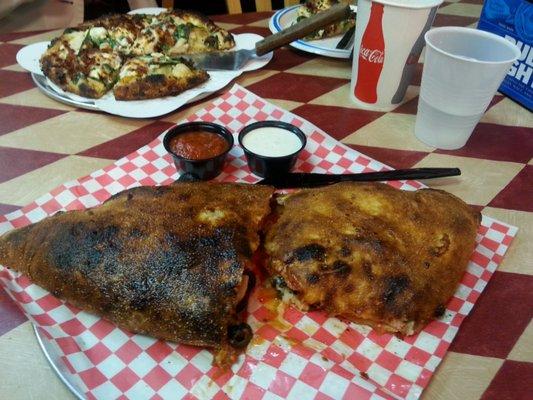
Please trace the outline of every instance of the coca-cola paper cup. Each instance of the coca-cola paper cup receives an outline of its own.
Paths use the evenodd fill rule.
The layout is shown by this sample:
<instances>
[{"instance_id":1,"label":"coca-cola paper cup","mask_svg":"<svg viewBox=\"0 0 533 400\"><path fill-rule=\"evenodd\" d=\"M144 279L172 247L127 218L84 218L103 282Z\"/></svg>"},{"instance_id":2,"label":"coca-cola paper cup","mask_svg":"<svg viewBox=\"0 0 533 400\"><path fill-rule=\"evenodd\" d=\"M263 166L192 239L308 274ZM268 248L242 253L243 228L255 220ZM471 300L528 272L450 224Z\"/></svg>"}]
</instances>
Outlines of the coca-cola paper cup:
<instances>
[{"instance_id":1,"label":"coca-cola paper cup","mask_svg":"<svg viewBox=\"0 0 533 400\"><path fill-rule=\"evenodd\" d=\"M351 98L362 108L385 111L389 111L402 102L424 45L424 35L432 25L437 9L443 0L359 0L358 5L351 85Z\"/></svg>"}]
</instances>

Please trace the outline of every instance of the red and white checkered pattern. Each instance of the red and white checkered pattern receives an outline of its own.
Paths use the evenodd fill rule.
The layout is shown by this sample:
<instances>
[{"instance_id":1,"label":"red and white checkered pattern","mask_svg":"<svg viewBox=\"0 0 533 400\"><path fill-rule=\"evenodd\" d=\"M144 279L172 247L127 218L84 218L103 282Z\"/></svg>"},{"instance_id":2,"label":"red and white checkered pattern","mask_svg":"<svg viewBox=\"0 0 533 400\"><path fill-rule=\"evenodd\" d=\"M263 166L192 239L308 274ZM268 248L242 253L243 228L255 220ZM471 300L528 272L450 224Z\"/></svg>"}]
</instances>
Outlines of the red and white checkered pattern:
<instances>
[{"instance_id":1,"label":"red and white checkered pattern","mask_svg":"<svg viewBox=\"0 0 533 400\"><path fill-rule=\"evenodd\" d=\"M255 294L249 304L249 322L256 334L252 344L228 373L222 374L211 366L212 356L208 350L164 342L122 331L109 322L79 310L59 300L24 277L4 268L0 270L0 280L7 291L44 333L57 356L89 399L108 398L177 398L320 399L344 399L418 398L445 354L461 323L471 310L516 234L517 228L484 216L477 240L477 246L462 280L443 317L430 323L420 334L402 339L389 335L379 335L368 327L345 323L318 312L303 313L291 307L282 310L282 317L266 323L269 311ZM0 233L35 222L60 210L80 209L97 205L116 192L139 185L165 185L178 177L171 159L162 147L161 136L150 144L109 166L86 177L62 185L23 208L0 218ZM308 137L308 144L296 167L300 171L339 173L386 170L390 168L338 142L310 123L259 98L236 84L228 93L187 119L211 121L223 124L236 133L245 125L259 120L272 119L290 122L300 127ZM230 161L219 180L257 182L247 168L242 150L236 146L230 153ZM418 181L390 182L395 187L411 190L423 187Z\"/></svg>"}]
</instances>

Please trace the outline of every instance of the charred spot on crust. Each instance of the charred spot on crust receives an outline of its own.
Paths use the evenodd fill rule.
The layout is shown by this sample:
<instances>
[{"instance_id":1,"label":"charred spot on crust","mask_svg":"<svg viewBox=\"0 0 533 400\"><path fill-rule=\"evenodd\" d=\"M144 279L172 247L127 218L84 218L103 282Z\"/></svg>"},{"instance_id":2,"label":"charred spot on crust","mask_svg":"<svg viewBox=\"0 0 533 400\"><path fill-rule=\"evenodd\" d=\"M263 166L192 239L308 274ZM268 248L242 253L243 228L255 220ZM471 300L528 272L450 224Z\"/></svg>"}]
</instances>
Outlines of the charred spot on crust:
<instances>
[{"instance_id":1,"label":"charred spot on crust","mask_svg":"<svg viewBox=\"0 0 533 400\"><path fill-rule=\"evenodd\" d=\"M351 284L346 285L343 290L344 290L345 293L350 293L354 291L354 287L353 284L349 283Z\"/></svg>"},{"instance_id":2,"label":"charred spot on crust","mask_svg":"<svg viewBox=\"0 0 533 400\"><path fill-rule=\"evenodd\" d=\"M309 284L314 284L318 283L319 279L319 276L316 274L310 274L308 275L307 275L306 279Z\"/></svg>"},{"instance_id":3,"label":"charred spot on crust","mask_svg":"<svg viewBox=\"0 0 533 400\"><path fill-rule=\"evenodd\" d=\"M320 261L324 261L326 254L326 250L323 245L315 244L311 244L304 246L297 249L293 252L293 257L298 261L302 262L311 260Z\"/></svg>"},{"instance_id":4,"label":"charred spot on crust","mask_svg":"<svg viewBox=\"0 0 533 400\"><path fill-rule=\"evenodd\" d=\"M189 269L199 265L205 265L208 271L216 272L221 264L223 263L228 265L227 270L233 273L237 273L243 267L239 259L239 254L243 255L251 254L251 248L245 237L237 232L239 229L221 227L216 229L210 235L200 235L184 240L178 236L171 233L166 233L162 241L162 247L158 253L154 257L154 268L164 269L166 272L179 273L180 271Z\"/></svg>"},{"instance_id":5,"label":"charred spot on crust","mask_svg":"<svg viewBox=\"0 0 533 400\"><path fill-rule=\"evenodd\" d=\"M371 263L367 261L364 261L362 265L362 268L365 275L369 280L373 280L374 278L374 276Z\"/></svg>"},{"instance_id":6,"label":"charred spot on crust","mask_svg":"<svg viewBox=\"0 0 533 400\"><path fill-rule=\"evenodd\" d=\"M436 308L434 314L435 317L438 318L443 316L445 312L446 308L444 304L439 304Z\"/></svg>"},{"instance_id":7,"label":"charred spot on crust","mask_svg":"<svg viewBox=\"0 0 533 400\"><path fill-rule=\"evenodd\" d=\"M61 37L57 37L52 40L51 41L47 48L49 48L53 47L54 44L61 40ZM64 33L70 33L65 31ZM70 30L73 31L73 30L74 29ZM69 29L68 27L67 30Z\"/></svg>"},{"instance_id":8,"label":"charred spot on crust","mask_svg":"<svg viewBox=\"0 0 533 400\"><path fill-rule=\"evenodd\" d=\"M332 304L336 296L336 289L329 289L326 293L322 300L323 304L323 306L326 305Z\"/></svg>"},{"instance_id":9,"label":"charred spot on crust","mask_svg":"<svg viewBox=\"0 0 533 400\"><path fill-rule=\"evenodd\" d=\"M410 219L415 222L418 222L422 220L423 219L420 213L418 212L413 212Z\"/></svg>"},{"instance_id":10,"label":"charred spot on crust","mask_svg":"<svg viewBox=\"0 0 533 400\"><path fill-rule=\"evenodd\" d=\"M105 262L103 266L105 272L108 274L115 274L119 272L121 267L120 263L116 260L112 259L114 260L106 260L106 264Z\"/></svg>"},{"instance_id":11,"label":"charred spot on crust","mask_svg":"<svg viewBox=\"0 0 533 400\"><path fill-rule=\"evenodd\" d=\"M56 72L55 77L59 84L64 86L67 82L67 77L66 73L63 70L59 69ZM91 95L92 91L86 84L82 83L79 88L81 93L85 90L89 90L87 97L90 93Z\"/></svg>"},{"instance_id":12,"label":"charred spot on crust","mask_svg":"<svg viewBox=\"0 0 533 400\"><path fill-rule=\"evenodd\" d=\"M213 35L208 37L204 40L204 44L208 47L212 48L213 49L218 49L219 47L219 42L217 36Z\"/></svg>"},{"instance_id":13,"label":"charred spot on crust","mask_svg":"<svg viewBox=\"0 0 533 400\"><path fill-rule=\"evenodd\" d=\"M340 255L344 257L349 257L347 256L351 255L351 249L347 246L342 246L340 251Z\"/></svg>"},{"instance_id":14,"label":"charred spot on crust","mask_svg":"<svg viewBox=\"0 0 533 400\"><path fill-rule=\"evenodd\" d=\"M410 281L408 277L403 275L393 276L385 278L384 287L382 294L382 298L386 306L393 307L403 293L410 285Z\"/></svg>"},{"instance_id":15,"label":"charred spot on crust","mask_svg":"<svg viewBox=\"0 0 533 400\"><path fill-rule=\"evenodd\" d=\"M142 197L143 195L147 196L151 198L156 198L161 196L167 192L169 188L165 186L152 187L144 186L137 186L139 187L132 188L125 191L119 192L113 195L107 199L104 203L106 203L112 200L124 197L128 200L131 200L138 197Z\"/></svg>"},{"instance_id":16,"label":"charred spot on crust","mask_svg":"<svg viewBox=\"0 0 533 400\"><path fill-rule=\"evenodd\" d=\"M119 228L113 225L105 226L98 229L91 229L91 224L83 225L76 223L72 223L71 228L59 231L64 238L53 241L49 256L61 270L69 270L79 268L89 272L96 268L104 259L107 261L112 260L116 257L117 249L120 245L120 241L118 238Z\"/></svg>"},{"instance_id":17,"label":"charred spot on crust","mask_svg":"<svg viewBox=\"0 0 533 400\"><path fill-rule=\"evenodd\" d=\"M82 82L78 87L81 96L84 97L94 98L96 95L95 91L89 86L86 83Z\"/></svg>"},{"instance_id":18,"label":"charred spot on crust","mask_svg":"<svg viewBox=\"0 0 533 400\"><path fill-rule=\"evenodd\" d=\"M384 252L384 243L379 239L375 239L377 240L372 240L369 242L371 247L376 253L380 253Z\"/></svg>"},{"instance_id":19,"label":"charred spot on crust","mask_svg":"<svg viewBox=\"0 0 533 400\"><path fill-rule=\"evenodd\" d=\"M132 238L142 238L144 235L143 231L139 229L135 228L130 231L129 236Z\"/></svg>"},{"instance_id":20,"label":"charred spot on crust","mask_svg":"<svg viewBox=\"0 0 533 400\"><path fill-rule=\"evenodd\" d=\"M130 305L134 310L141 311L145 309L152 301L155 296L154 287L157 287L157 284L150 279L152 277L147 277L147 279L140 280L135 280L128 283L128 288L131 295Z\"/></svg>"},{"instance_id":21,"label":"charred spot on crust","mask_svg":"<svg viewBox=\"0 0 533 400\"><path fill-rule=\"evenodd\" d=\"M343 261L338 260L333 263L331 270L337 275L341 277L345 276L349 274L351 270L351 266Z\"/></svg>"},{"instance_id":22,"label":"charred spot on crust","mask_svg":"<svg viewBox=\"0 0 533 400\"><path fill-rule=\"evenodd\" d=\"M32 225L29 225L25 227L20 229L13 230L7 233L5 237L8 237L12 244L17 247L24 243L26 239L26 234L31 233L32 229Z\"/></svg>"},{"instance_id":23,"label":"charred spot on crust","mask_svg":"<svg viewBox=\"0 0 533 400\"><path fill-rule=\"evenodd\" d=\"M376 237L376 234L372 232L358 232L358 234L350 236L346 236L342 238L344 246L349 248L354 247L361 247L369 249L375 251L376 253L380 253L384 251L384 247L385 245L382 240Z\"/></svg>"},{"instance_id":24,"label":"charred spot on crust","mask_svg":"<svg viewBox=\"0 0 533 400\"><path fill-rule=\"evenodd\" d=\"M226 34L228 35L224 35L223 40L226 43L234 43L234 40L232 35L230 34Z\"/></svg>"},{"instance_id":25,"label":"charred spot on crust","mask_svg":"<svg viewBox=\"0 0 533 400\"><path fill-rule=\"evenodd\" d=\"M165 81L165 75L161 74L151 74L153 75L149 75L145 78L147 83L152 84L163 84Z\"/></svg>"},{"instance_id":26,"label":"charred spot on crust","mask_svg":"<svg viewBox=\"0 0 533 400\"><path fill-rule=\"evenodd\" d=\"M181 193L183 194L179 194L177 198L178 198L179 201L187 201L191 198L191 194L189 193Z\"/></svg>"}]
</instances>

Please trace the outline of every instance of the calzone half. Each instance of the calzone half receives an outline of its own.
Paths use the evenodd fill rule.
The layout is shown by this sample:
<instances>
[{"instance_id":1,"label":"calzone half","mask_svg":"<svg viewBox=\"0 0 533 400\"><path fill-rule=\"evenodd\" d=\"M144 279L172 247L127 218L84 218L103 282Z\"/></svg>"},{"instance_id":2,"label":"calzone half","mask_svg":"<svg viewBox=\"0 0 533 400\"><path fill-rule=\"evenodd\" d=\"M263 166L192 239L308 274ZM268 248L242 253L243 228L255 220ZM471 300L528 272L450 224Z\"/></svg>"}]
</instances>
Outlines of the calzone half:
<instances>
[{"instance_id":1,"label":"calzone half","mask_svg":"<svg viewBox=\"0 0 533 400\"><path fill-rule=\"evenodd\" d=\"M441 190L424 189L412 192L398 190L388 185L376 183L342 183L323 188L303 190L279 197L275 216L266 236L265 247L269 272L277 277L272 281L281 289L291 290L303 308L326 310L331 315L339 316L355 322L369 325L379 331L408 335L418 332L430 321L444 312L446 303L453 294L464 272L475 245L476 232L480 223L480 214L456 197Z\"/></svg>"},{"instance_id":2,"label":"calzone half","mask_svg":"<svg viewBox=\"0 0 533 400\"><path fill-rule=\"evenodd\" d=\"M274 189L263 186L211 183L181 183L164 187L139 187L121 192L96 208L56 214L39 222L10 232L0 238L0 263L29 276L32 281L60 297L81 308L104 317L127 330L177 342L214 348L217 354L215 360L218 365L229 365L251 339L251 329L238 317L238 309L247 294L252 256L259 244L259 226L270 210L269 202Z\"/></svg>"}]
</instances>

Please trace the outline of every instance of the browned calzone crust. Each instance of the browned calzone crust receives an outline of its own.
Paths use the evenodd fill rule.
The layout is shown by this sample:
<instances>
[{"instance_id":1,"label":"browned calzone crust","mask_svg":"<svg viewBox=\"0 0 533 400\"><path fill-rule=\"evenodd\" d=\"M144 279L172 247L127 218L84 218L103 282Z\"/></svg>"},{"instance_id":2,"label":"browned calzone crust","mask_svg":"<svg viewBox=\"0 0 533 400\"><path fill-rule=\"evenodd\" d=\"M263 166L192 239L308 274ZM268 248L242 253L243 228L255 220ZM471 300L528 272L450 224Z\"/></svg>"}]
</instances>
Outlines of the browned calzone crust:
<instances>
[{"instance_id":1,"label":"browned calzone crust","mask_svg":"<svg viewBox=\"0 0 533 400\"><path fill-rule=\"evenodd\" d=\"M188 344L213 347L219 351L218 364L232 362L232 350L227 330L239 323L236 311L238 290L244 271L259 243L259 225L269 211L269 201L273 191L271 187L233 184L195 183L183 183L167 187L141 187L127 190L113 197L100 206L89 210L60 213L34 224L10 232L0 238L0 263L28 275L31 280L54 294L85 310L102 316L132 332L148 334L155 337Z\"/></svg>"},{"instance_id":2,"label":"browned calzone crust","mask_svg":"<svg viewBox=\"0 0 533 400\"><path fill-rule=\"evenodd\" d=\"M104 317L128 330L178 342L216 348L218 365L228 365L234 358L237 346L232 334L240 322L236 310L247 281L243 274L259 244L259 230L266 229L264 247L269 258L268 269L280 287L286 284L308 308L325 309L329 314L370 325L381 332L415 333L436 316L440 315L462 276L473 249L480 216L455 196L439 190L426 189L415 192L404 192L382 184L344 183L318 189L304 190L279 197L275 212L271 213L269 203L274 190L269 186L205 183L180 183L169 187L141 187L122 192L95 209L57 214L38 223L12 231L0 238L0 263L28 275L32 281L81 308Z\"/></svg>"},{"instance_id":3,"label":"browned calzone crust","mask_svg":"<svg viewBox=\"0 0 533 400\"><path fill-rule=\"evenodd\" d=\"M271 274L282 276L286 284L304 304L314 309L324 309L329 313L355 322L367 324L381 332L396 332L408 335L420 331L427 322L443 313L447 302L455 291L474 248L477 229L480 223L480 215L455 196L439 190L426 189L413 192L400 191L384 184L372 183L342 183L323 188L304 190L279 198L278 218L266 235L265 248L270 258L268 267Z\"/></svg>"}]
</instances>

